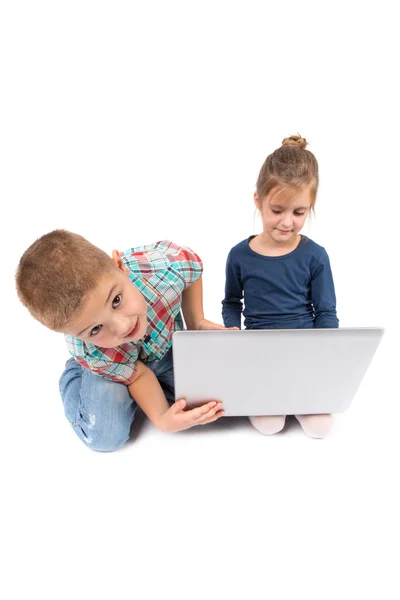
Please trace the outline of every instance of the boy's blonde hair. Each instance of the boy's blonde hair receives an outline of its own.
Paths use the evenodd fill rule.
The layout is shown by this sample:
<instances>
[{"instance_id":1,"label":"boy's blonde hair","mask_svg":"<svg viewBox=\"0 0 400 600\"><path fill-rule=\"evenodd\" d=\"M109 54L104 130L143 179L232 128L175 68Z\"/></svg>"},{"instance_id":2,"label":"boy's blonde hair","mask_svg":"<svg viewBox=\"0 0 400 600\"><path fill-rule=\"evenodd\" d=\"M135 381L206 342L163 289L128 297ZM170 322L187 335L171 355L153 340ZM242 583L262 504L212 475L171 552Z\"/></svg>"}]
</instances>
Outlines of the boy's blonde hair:
<instances>
[{"instance_id":1,"label":"boy's blonde hair","mask_svg":"<svg viewBox=\"0 0 400 600\"><path fill-rule=\"evenodd\" d=\"M103 275L115 268L115 264L108 255L81 236L65 230L55 230L39 238L25 251L19 263L16 274L16 284L18 295L21 301L28 309L33 317L52 330L62 330L82 307L88 295L97 285Z\"/></svg>"},{"instance_id":2,"label":"boy's blonde hair","mask_svg":"<svg viewBox=\"0 0 400 600\"><path fill-rule=\"evenodd\" d=\"M314 208L318 186L319 179L318 172L318 164L315 157L310 151L306 150L307 141L299 135L286 138L282 141L282 146L267 157L260 171L256 186L256 191L261 202L274 188L287 189L295 191L306 187L310 187L312 201L311 208Z\"/></svg>"}]
</instances>

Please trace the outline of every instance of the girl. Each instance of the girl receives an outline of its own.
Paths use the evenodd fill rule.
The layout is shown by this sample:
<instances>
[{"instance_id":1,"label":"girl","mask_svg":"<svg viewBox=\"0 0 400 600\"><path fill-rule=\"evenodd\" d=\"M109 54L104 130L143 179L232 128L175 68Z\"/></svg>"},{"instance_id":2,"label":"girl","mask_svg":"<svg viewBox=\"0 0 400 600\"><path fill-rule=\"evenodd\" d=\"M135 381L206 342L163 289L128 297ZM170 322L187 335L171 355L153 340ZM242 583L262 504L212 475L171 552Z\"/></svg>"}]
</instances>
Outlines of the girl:
<instances>
[{"instance_id":1,"label":"girl","mask_svg":"<svg viewBox=\"0 0 400 600\"><path fill-rule=\"evenodd\" d=\"M246 329L294 328L337 328L336 299L329 259L325 249L300 233L309 214L314 209L318 185L318 164L313 154L306 149L307 141L298 135L283 139L282 146L267 157L259 173L254 200L262 218L263 230L261 234L249 237L232 248L227 258L225 295L222 313L225 327L240 328L244 300L244 324ZM332 415L295 415L304 430L311 437L325 437L332 425ZM286 415L249 417L254 427L264 434L273 434L283 429Z\"/></svg>"}]
</instances>

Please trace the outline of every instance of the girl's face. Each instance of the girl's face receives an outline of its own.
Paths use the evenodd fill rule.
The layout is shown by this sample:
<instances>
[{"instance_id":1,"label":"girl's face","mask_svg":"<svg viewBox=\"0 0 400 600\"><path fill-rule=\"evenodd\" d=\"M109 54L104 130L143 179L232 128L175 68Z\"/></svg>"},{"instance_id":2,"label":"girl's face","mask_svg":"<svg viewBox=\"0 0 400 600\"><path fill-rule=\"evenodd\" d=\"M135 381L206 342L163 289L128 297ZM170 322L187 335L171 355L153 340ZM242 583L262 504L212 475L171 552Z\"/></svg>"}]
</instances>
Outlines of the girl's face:
<instances>
[{"instance_id":1,"label":"girl's face","mask_svg":"<svg viewBox=\"0 0 400 600\"><path fill-rule=\"evenodd\" d=\"M276 188L272 191L260 201L257 191L254 196L255 203L261 214L263 225L263 231L268 241L272 241L280 245L284 245L293 240L303 227L310 210L312 204L312 200L310 188L304 188L293 195L293 191Z\"/></svg>"}]
</instances>

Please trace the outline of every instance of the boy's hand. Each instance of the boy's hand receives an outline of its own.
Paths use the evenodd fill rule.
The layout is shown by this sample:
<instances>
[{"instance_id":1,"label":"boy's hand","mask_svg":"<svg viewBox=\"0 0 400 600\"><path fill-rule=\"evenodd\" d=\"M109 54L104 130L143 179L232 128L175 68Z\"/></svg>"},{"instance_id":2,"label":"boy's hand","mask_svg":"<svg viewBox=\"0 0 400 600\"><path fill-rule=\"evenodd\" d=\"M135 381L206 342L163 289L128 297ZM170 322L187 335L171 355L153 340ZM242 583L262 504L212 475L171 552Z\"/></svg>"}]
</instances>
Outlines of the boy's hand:
<instances>
[{"instance_id":1,"label":"boy's hand","mask_svg":"<svg viewBox=\"0 0 400 600\"><path fill-rule=\"evenodd\" d=\"M176 432L188 429L197 425L203 425L215 421L224 415L221 402L210 402L200 407L185 411L186 402L184 399L180 399L165 412L158 420L156 424L157 428L164 432Z\"/></svg>"}]
</instances>

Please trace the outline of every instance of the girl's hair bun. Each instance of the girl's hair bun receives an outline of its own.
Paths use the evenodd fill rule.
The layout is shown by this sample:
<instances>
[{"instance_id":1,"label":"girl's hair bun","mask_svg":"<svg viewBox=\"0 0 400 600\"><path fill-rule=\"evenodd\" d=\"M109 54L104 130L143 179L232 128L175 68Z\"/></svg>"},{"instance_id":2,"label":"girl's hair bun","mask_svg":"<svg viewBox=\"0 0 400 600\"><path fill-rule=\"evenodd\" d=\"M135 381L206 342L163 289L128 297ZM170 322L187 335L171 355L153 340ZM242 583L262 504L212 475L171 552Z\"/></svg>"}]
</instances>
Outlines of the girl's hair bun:
<instances>
[{"instance_id":1,"label":"girl's hair bun","mask_svg":"<svg viewBox=\"0 0 400 600\"><path fill-rule=\"evenodd\" d=\"M307 143L306 139L301 137L299 133L298 135L294 135L287 138L283 139L282 144L282 146L287 146L296 147L304 149L307 145Z\"/></svg>"}]
</instances>

